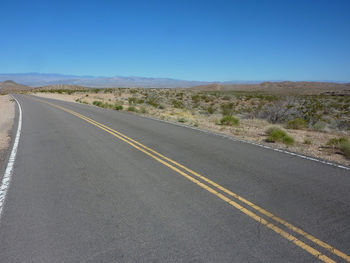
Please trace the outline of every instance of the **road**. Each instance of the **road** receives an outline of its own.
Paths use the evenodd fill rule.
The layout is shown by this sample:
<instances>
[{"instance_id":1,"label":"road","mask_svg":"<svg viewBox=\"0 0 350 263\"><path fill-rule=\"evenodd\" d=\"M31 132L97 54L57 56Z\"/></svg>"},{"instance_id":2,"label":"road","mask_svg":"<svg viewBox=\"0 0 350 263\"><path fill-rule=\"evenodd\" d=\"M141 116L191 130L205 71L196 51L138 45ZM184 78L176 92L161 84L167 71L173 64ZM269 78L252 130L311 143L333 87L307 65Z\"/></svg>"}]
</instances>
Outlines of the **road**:
<instances>
[{"instance_id":1,"label":"road","mask_svg":"<svg viewBox=\"0 0 350 263\"><path fill-rule=\"evenodd\" d=\"M350 171L207 133L131 114L80 104L40 98L26 95L15 95L23 110L22 130L11 182L7 195L0 222L0 262L223 262L350 262Z\"/></svg>"}]
</instances>

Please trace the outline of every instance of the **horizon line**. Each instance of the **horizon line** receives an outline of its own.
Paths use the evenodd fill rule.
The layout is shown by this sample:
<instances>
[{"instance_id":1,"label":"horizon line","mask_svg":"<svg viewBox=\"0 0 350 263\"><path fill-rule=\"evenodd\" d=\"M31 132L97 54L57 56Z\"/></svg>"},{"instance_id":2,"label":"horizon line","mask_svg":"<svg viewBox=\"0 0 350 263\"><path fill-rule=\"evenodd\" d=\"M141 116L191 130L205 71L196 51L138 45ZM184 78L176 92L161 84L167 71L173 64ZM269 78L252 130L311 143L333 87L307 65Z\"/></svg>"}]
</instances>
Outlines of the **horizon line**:
<instances>
[{"instance_id":1,"label":"horizon line","mask_svg":"<svg viewBox=\"0 0 350 263\"><path fill-rule=\"evenodd\" d=\"M226 80L220 81L216 80L212 81L200 80L193 80L183 79L172 77L149 77L133 75L88 75L80 74L82 75L63 73L52 73L34 72L30 72L4 73L0 72L0 75L28 75L32 74L43 75L53 75L68 76L80 78L88 77L95 78L112 78L116 77L125 78L132 77L136 78L157 79L166 79L179 81L194 82L201 82L211 84L219 83L242 82L298 82L319 82L350 83L350 80L301 80L279 79L268 79L262 80L264 79L254 80L241 79L235 80Z\"/></svg>"}]
</instances>

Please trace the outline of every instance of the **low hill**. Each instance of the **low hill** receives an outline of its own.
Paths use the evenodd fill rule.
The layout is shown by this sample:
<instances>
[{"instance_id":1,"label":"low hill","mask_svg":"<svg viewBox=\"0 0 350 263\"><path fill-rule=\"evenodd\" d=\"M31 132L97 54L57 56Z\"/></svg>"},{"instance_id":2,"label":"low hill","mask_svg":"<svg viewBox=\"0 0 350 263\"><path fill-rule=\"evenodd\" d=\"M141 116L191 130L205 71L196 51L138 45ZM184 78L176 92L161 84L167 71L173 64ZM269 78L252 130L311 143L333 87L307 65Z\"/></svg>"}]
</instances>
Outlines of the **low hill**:
<instances>
[{"instance_id":1,"label":"low hill","mask_svg":"<svg viewBox=\"0 0 350 263\"><path fill-rule=\"evenodd\" d=\"M26 73L21 74L0 74L0 81L4 80L11 79L19 83L33 87L37 87L53 85L73 85L97 88L131 87L160 88L186 88L198 85L206 84L209 82L193 81L165 78L152 78L132 76L127 77L125 76L115 76L111 77L99 76L81 76L57 74Z\"/></svg>"},{"instance_id":2,"label":"low hill","mask_svg":"<svg viewBox=\"0 0 350 263\"><path fill-rule=\"evenodd\" d=\"M67 90L82 91L86 91L92 89L83 86L73 85L66 85L61 84L57 85L54 85L44 86L36 88L33 89L34 93L36 91L41 91L58 90Z\"/></svg>"},{"instance_id":3,"label":"low hill","mask_svg":"<svg viewBox=\"0 0 350 263\"><path fill-rule=\"evenodd\" d=\"M258 92L275 94L290 95L309 95L326 94L330 95L334 94L341 95L346 95L350 94L350 83L346 83L318 82L297 82L285 81L283 82L265 82L258 84L213 84L197 86L191 88L191 90L206 91L235 91Z\"/></svg>"},{"instance_id":4,"label":"low hill","mask_svg":"<svg viewBox=\"0 0 350 263\"><path fill-rule=\"evenodd\" d=\"M28 91L32 89L33 88L20 84L19 84L11 80L7 80L3 82L0 82L0 93L3 94L14 93L24 91Z\"/></svg>"}]
</instances>

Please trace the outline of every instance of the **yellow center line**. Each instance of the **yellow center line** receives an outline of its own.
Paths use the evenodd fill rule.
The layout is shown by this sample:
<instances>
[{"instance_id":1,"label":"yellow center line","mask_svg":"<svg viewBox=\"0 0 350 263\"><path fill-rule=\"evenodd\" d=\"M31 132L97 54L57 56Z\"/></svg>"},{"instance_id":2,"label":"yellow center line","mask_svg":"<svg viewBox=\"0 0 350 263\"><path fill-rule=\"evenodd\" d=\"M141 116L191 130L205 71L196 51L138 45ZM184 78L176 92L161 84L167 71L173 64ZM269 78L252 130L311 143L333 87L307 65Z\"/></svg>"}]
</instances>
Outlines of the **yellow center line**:
<instances>
[{"instance_id":1,"label":"yellow center line","mask_svg":"<svg viewBox=\"0 0 350 263\"><path fill-rule=\"evenodd\" d=\"M350 257L344 253L338 250L324 242L318 239L278 217L238 195L188 168L176 162L148 147L119 132L112 129L104 125L85 116L63 107L44 101L37 99L40 101L65 111L74 115L100 128L132 146L166 166L175 171L199 186L204 189L215 195L221 199L255 220L264 225L293 243L325 262L336 262L334 261L308 245L276 226L232 200L223 195L212 188L202 183L198 180L170 164L170 163L174 164L213 186L231 196L246 204L257 211L265 215L295 232L303 236L318 245L324 248L349 262L350 262ZM159 155L158 157L153 154ZM160 159L160 157L164 159L165 160Z\"/></svg>"}]
</instances>

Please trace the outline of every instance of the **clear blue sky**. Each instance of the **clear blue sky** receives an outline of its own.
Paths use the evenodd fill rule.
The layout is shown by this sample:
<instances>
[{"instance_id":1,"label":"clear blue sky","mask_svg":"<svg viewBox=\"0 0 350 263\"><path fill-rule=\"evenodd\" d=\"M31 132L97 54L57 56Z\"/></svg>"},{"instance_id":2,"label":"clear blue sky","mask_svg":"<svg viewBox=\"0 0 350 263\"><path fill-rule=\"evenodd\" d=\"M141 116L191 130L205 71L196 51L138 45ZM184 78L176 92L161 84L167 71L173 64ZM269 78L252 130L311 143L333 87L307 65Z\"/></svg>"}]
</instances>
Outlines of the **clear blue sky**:
<instances>
[{"instance_id":1,"label":"clear blue sky","mask_svg":"<svg viewBox=\"0 0 350 263\"><path fill-rule=\"evenodd\" d=\"M33 72L104 76L129 76L166 77L191 80L221 81L233 80L350 80L350 0L335 0L325 1L321 0L235 1L199 1L165 1L64 1L28 1L2 0L0 6L0 73L16 73Z\"/></svg>"}]
</instances>

